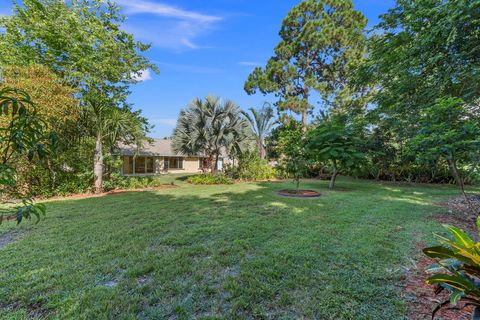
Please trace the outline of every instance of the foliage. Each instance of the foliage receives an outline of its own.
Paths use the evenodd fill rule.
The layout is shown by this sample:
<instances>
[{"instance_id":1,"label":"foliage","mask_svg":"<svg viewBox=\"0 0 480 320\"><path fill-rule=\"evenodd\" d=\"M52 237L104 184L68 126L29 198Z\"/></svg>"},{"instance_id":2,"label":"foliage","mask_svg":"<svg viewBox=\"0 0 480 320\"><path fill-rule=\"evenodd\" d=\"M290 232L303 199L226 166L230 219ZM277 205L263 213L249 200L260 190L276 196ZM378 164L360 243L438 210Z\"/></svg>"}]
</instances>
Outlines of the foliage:
<instances>
[{"instance_id":1,"label":"foliage","mask_svg":"<svg viewBox=\"0 0 480 320\"><path fill-rule=\"evenodd\" d=\"M395 7L382 16L382 22L377 26L378 36L372 38L371 67L378 82L382 87L377 98L381 105L390 108L394 112L400 112L403 116L396 120L403 124L416 125L412 121L418 114L413 110L430 105L438 99L451 96L463 99L468 104L477 99L480 94L478 48L478 28L480 24L480 5L477 1L457 0L434 0L432 1L397 1Z\"/></svg>"},{"instance_id":2,"label":"foliage","mask_svg":"<svg viewBox=\"0 0 480 320\"><path fill-rule=\"evenodd\" d=\"M298 193L301 178L306 176L308 172L308 166L310 165L310 161L305 152L305 138L302 131L302 125L298 122L292 119L286 119L282 125L278 132L278 140L276 148L276 152L280 155L280 165L279 169L285 173L288 176L293 178L295 182L297 191Z\"/></svg>"},{"instance_id":3,"label":"foliage","mask_svg":"<svg viewBox=\"0 0 480 320\"><path fill-rule=\"evenodd\" d=\"M268 135L275 124L273 107L267 102L265 102L261 109L257 110L253 108L249 108L250 113L246 112L242 112L248 122L251 129L254 134L260 158L265 159L267 155L265 143L266 136Z\"/></svg>"},{"instance_id":4,"label":"foliage","mask_svg":"<svg viewBox=\"0 0 480 320\"><path fill-rule=\"evenodd\" d=\"M3 193L7 191L11 193L17 188L16 179L16 175L14 163L18 157L23 155L32 161L34 157L43 158L48 151L47 145L49 141L54 142L55 136L51 133L49 138L47 136L44 123L38 115L36 107L27 93L18 89L8 88L0 89L0 119L8 121L0 127L0 139L3 143L0 146L0 192ZM16 219L19 224L23 219L29 219L34 215L39 220L45 213L45 206L40 204L34 204L29 198L22 198L23 206L17 207ZM1 217L0 222L4 219Z\"/></svg>"},{"instance_id":5,"label":"foliage","mask_svg":"<svg viewBox=\"0 0 480 320\"><path fill-rule=\"evenodd\" d=\"M366 132L364 136L365 140L363 146L364 160L358 169L367 173L362 177L369 178L373 177L376 180L387 177L395 181L399 170L402 166L402 162L404 164L408 163L408 167L411 168L412 164L405 161L399 162L401 152L400 147L395 138L395 132L386 126L381 125L381 122L377 122L377 126Z\"/></svg>"},{"instance_id":6,"label":"foliage","mask_svg":"<svg viewBox=\"0 0 480 320\"><path fill-rule=\"evenodd\" d=\"M438 235L440 246L429 247L422 250L426 255L436 260L437 264L430 266L427 271L434 274L427 279L428 284L437 285L436 294L446 290L450 293L450 298L437 306L433 312L432 319L440 309L445 307L449 304L455 306L461 302L465 303L462 307L475 306L476 320L480 309L480 254L479 250L480 246L480 242L475 242L463 231L453 226L445 225L444 226L451 236L447 237ZM480 225L480 219L476 222Z\"/></svg>"},{"instance_id":7,"label":"foliage","mask_svg":"<svg viewBox=\"0 0 480 320\"><path fill-rule=\"evenodd\" d=\"M282 23L281 29L279 33L281 40L274 50L275 55L269 59L265 68L256 68L248 78L245 87L246 93L253 94L258 90L263 93L275 93L279 99L277 104L280 111L289 110L302 115L302 128L305 132L307 128L307 113L310 108L309 98L312 90L317 90L327 104L338 104L336 97L343 96L343 92L347 89L349 68L363 57L364 52L365 38L363 32L367 22L363 14L354 9L351 0L304 0L290 11Z\"/></svg>"},{"instance_id":8,"label":"foliage","mask_svg":"<svg viewBox=\"0 0 480 320\"><path fill-rule=\"evenodd\" d=\"M207 155L212 173L216 171L219 157L223 151L237 150L241 154L243 143L247 138L247 125L245 120L241 116L240 108L233 102L228 100L222 103L220 98L209 96L204 99L197 98L190 103L187 109L181 111L177 123L173 136L173 147L175 151L181 154L192 156L202 154Z\"/></svg>"},{"instance_id":9,"label":"foliage","mask_svg":"<svg viewBox=\"0 0 480 320\"><path fill-rule=\"evenodd\" d=\"M105 190L109 191L110 190L114 190L119 189L128 190L139 189L160 187L166 184L161 177L127 177L116 174L105 182Z\"/></svg>"},{"instance_id":10,"label":"foliage","mask_svg":"<svg viewBox=\"0 0 480 320\"><path fill-rule=\"evenodd\" d=\"M457 98L439 99L433 106L424 109L420 119L420 128L418 133L411 141L413 151L424 161L436 161L440 158L444 158L447 162L456 181L463 191L464 187L464 178L462 172L457 168L460 166L465 168L470 164L474 170L480 161L480 142L478 138L480 135L480 125L477 118L479 113L478 106L466 106L464 101Z\"/></svg>"},{"instance_id":11,"label":"foliage","mask_svg":"<svg viewBox=\"0 0 480 320\"><path fill-rule=\"evenodd\" d=\"M469 112L470 106L477 105L480 92L480 61L478 57L478 29L480 25L480 5L477 1L455 0L435 0L431 1L397 1L394 7L382 16L382 22L376 27L376 31L369 41L370 51L368 61L360 68L364 77L363 82L369 82L377 88L373 101L376 106L374 112L379 116L375 124L393 131L400 157L414 158L409 167L400 169L404 178L412 173L418 177L431 175L430 180L436 176L427 172L444 172L449 166L451 171L457 171L437 156L432 157L432 147L423 148L414 146L428 145L428 138L422 144L419 138L427 136L421 133L432 131L432 124L426 124L436 117L430 116L426 120L426 114L432 114L437 108L443 109L442 104L455 104L454 100L463 102L464 112ZM405 167L397 161L391 164L397 168ZM476 160L465 165L469 168L476 166ZM461 131L461 127L455 128L451 125L447 130ZM439 133L437 125L437 139L439 134L446 138L447 132ZM452 172L459 184L461 177ZM416 163L415 159L424 161L420 164ZM421 168L417 173L414 167ZM433 143L438 146L439 140ZM417 154L412 155L413 149ZM454 120L455 125L460 123Z\"/></svg>"},{"instance_id":12,"label":"foliage","mask_svg":"<svg viewBox=\"0 0 480 320\"><path fill-rule=\"evenodd\" d=\"M199 185L211 185L234 184L233 180L226 176L222 174L199 174L197 175L193 175L188 177L187 181L192 184Z\"/></svg>"},{"instance_id":13,"label":"foliage","mask_svg":"<svg viewBox=\"0 0 480 320\"><path fill-rule=\"evenodd\" d=\"M260 158L257 153L251 152L245 152L239 159L238 166L230 166L225 169L225 174L229 177L236 180L245 180L249 181L264 180L274 179L278 178L278 173L276 169L270 165L268 163L265 159Z\"/></svg>"},{"instance_id":14,"label":"foliage","mask_svg":"<svg viewBox=\"0 0 480 320\"><path fill-rule=\"evenodd\" d=\"M68 183L71 178L70 174L65 172L64 168L77 168L87 161L78 157L79 151L78 143L79 131L79 117L78 102L74 97L75 91L46 67L38 65L31 65L24 67L11 66L4 69L3 80L0 84L0 88L11 87L27 92L33 101L39 106L36 110L37 115L41 118L46 131L54 131L58 138L55 145L55 152L51 153L47 159L33 159L29 161L26 157L17 157L14 165L16 173L17 191L23 194L39 195L54 194L56 189L64 183ZM0 127L5 122L0 119ZM0 146L4 144L0 141Z\"/></svg>"},{"instance_id":15,"label":"foliage","mask_svg":"<svg viewBox=\"0 0 480 320\"><path fill-rule=\"evenodd\" d=\"M132 111L126 105L129 85L137 82L140 74L146 69L158 70L141 53L149 49L149 45L136 41L132 35L122 30L121 25L125 19L120 13L119 8L114 2L97 0L84 1L80 0L69 1L53 0L27 0L15 5L13 15L0 18L0 55L0 65L26 65L33 62L46 66L52 70L78 91L82 108L87 110L83 113L91 117L84 133L96 140L94 145L95 151L92 157L96 192L102 191L103 175L103 159L104 147L109 151L117 143L129 138L124 135L125 130L114 130L115 141L105 137L107 133L102 130L114 121L116 115L123 110L125 114ZM129 117L136 120L135 127L145 128L144 119L133 113ZM143 141L146 132L142 132L141 139Z\"/></svg>"},{"instance_id":16,"label":"foliage","mask_svg":"<svg viewBox=\"0 0 480 320\"><path fill-rule=\"evenodd\" d=\"M355 128L355 124L348 121L345 116L333 115L330 118L325 120L309 132L306 148L307 156L311 159L321 162L330 162L333 169L329 189L334 189L336 178L339 172L343 169L352 168L358 165L359 161L364 157L361 151L361 146L362 142L360 138L359 130Z\"/></svg>"}]
</instances>

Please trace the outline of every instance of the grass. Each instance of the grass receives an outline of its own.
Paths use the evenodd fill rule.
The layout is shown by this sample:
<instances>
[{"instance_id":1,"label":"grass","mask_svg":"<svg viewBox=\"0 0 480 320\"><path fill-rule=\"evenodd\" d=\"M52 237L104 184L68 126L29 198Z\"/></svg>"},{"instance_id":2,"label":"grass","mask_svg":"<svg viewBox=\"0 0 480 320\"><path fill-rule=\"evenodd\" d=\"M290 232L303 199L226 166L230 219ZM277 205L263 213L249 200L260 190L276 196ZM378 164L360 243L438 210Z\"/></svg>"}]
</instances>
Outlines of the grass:
<instances>
[{"instance_id":1,"label":"grass","mask_svg":"<svg viewBox=\"0 0 480 320\"><path fill-rule=\"evenodd\" d=\"M398 284L418 241L432 241L431 233L441 227L430 216L446 209L431 205L436 201L459 193L454 188L435 186L406 186L345 179L341 179L338 184L344 191L329 192L325 181L306 181L301 187L320 191L324 194L319 199L296 199L277 197L273 191L293 186L290 182L278 183L249 183L224 186L191 186L176 178L172 178L181 187L149 192L117 194L100 198L51 202L47 204L48 217L39 224L25 223L18 227L11 223L0 226L0 234L17 239L0 250L0 319L46 318L51 319L243 319L247 318L266 319L404 319L407 305Z\"/></svg>"}]
</instances>

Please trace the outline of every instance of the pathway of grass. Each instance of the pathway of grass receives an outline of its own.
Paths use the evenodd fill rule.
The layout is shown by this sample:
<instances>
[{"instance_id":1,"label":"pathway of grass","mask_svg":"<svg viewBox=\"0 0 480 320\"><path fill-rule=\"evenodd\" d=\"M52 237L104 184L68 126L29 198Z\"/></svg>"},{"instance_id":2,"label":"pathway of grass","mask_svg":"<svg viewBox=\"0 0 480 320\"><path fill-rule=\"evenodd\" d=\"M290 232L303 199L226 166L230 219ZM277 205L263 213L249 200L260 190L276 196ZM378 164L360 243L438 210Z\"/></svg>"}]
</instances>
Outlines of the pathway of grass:
<instances>
[{"instance_id":1,"label":"pathway of grass","mask_svg":"<svg viewBox=\"0 0 480 320\"><path fill-rule=\"evenodd\" d=\"M150 192L121 194L98 198L48 203L48 218L39 224L25 223L18 227L7 225L1 226L0 233L15 228L18 239L0 250L0 319L22 319L32 317L67 319L199 319L233 318L286 319L298 318L317 319L403 319L406 306L397 285L417 241L431 241L431 232L440 228L429 216L445 209L432 206L435 201L458 193L454 188L434 186L419 186L415 187L342 179L337 185L349 191L327 192L327 182L311 181L304 183L303 187L320 190L325 194L320 199L292 199L275 196L274 190L292 186L288 183L248 183L225 186L190 186L183 183L179 188Z\"/></svg>"}]
</instances>

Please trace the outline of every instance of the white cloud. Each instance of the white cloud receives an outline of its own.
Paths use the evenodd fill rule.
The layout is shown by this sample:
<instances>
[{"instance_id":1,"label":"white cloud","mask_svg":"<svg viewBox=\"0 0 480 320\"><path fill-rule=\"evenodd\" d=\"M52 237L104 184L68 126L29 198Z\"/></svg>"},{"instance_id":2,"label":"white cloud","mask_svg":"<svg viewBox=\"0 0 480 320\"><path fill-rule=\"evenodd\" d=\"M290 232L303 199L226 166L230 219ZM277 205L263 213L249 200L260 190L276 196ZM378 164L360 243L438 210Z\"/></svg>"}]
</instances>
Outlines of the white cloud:
<instances>
[{"instance_id":1,"label":"white cloud","mask_svg":"<svg viewBox=\"0 0 480 320\"><path fill-rule=\"evenodd\" d=\"M250 67L257 67L261 65L261 64L257 62L247 61L242 61L238 63L240 65Z\"/></svg>"},{"instance_id":2,"label":"white cloud","mask_svg":"<svg viewBox=\"0 0 480 320\"><path fill-rule=\"evenodd\" d=\"M141 82L147 81L152 79L151 71L148 69L144 69L146 70L142 70L139 75L134 75L133 77L136 81Z\"/></svg>"},{"instance_id":3,"label":"white cloud","mask_svg":"<svg viewBox=\"0 0 480 320\"><path fill-rule=\"evenodd\" d=\"M122 5L127 15L147 14L156 16L162 18L152 22L150 19L132 20L127 20L126 30L133 33L142 40L150 42L155 46L178 50L187 49L197 49L203 47L196 43L197 38L211 30L217 22L221 21L223 18L218 16L203 14L198 12L185 10L180 8L164 4L147 1L117 0L120 5Z\"/></svg>"},{"instance_id":4,"label":"white cloud","mask_svg":"<svg viewBox=\"0 0 480 320\"><path fill-rule=\"evenodd\" d=\"M196 21L202 23L209 23L218 21L222 19L221 17L210 15L203 14L192 11L185 10L169 5L145 1L117 0L117 4L118 3L124 7L127 13L134 14L146 13L151 14L167 17L190 20Z\"/></svg>"},{"instance_id":5,"label":"white cloud","mask_svg":"<svg viewBox=\"0 0 480 320\"><path fill-rule=\"evenodd\" d=\"M155 119L150 119L150 123L155 125L171 127L173 128L176 126L177 120L178 119L168 118L153 118Z\"/></svg>"}]
</instances>

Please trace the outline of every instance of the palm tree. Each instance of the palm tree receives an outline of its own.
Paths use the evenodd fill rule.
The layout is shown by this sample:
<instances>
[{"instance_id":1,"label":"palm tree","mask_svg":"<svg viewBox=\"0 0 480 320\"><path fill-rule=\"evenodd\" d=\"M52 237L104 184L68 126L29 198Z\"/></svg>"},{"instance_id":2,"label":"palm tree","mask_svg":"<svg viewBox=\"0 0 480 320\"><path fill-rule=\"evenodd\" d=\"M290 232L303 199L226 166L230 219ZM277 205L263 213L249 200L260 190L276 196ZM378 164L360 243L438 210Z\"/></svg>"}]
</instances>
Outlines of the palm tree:
<instances>
[{"instance_id":1,"label":"palm tree","mask_svg":"<svg viewBox=\"0 0 480 320\"><path fill-rule=\"evenodd\" d=\"M209 96L204 99L197 98L190 103L186 110L181 110L173 136L173 147L176 152L186 155L191 156L203 154L208 158L212 172L218 171L218 160L222 150L238 150L242 148L242 142L247 138L246 131L247 125L245 120L241 116L240 108L233 102L228 100L223 103L218 97Z\"/></svg>"},{"instance_id":2,"label":"palm tree","mask_svg":"<svg viewBox=\"0 0 480 320\"><path fill-rule=\"evenodd\" d=\"M93 160L94 182L94 189L95 193L101 193L103 189L104 161L104 150L112 150L121 142L128 144L135 144L139 146L147 140L146 135L150 129L147 120L141 116L139 112L132 111L130 106L126 105L121 99L116 101L111 96L107 96L104 92L97 91L91 96L87 96L86 105L82 108L83 124L87 134L95 138L95 147Z\"/></svg>"},{"instance_id":3,"label":"palm tree","mask_svg":"<svg viewBox=\"0 0 480 320\"><path fill-rule=\"evenodd\" d=\"M266 159L266 152L265 139L268 134L276 122L274 119L274 111L269 102L265 102L262 107L262 108L258 110L253 108L249 108L250 113L242 112L247 120L253 133L254 133L257 146L259 151L259 155L261 159Z\"/></svg>"}]
</instances>

